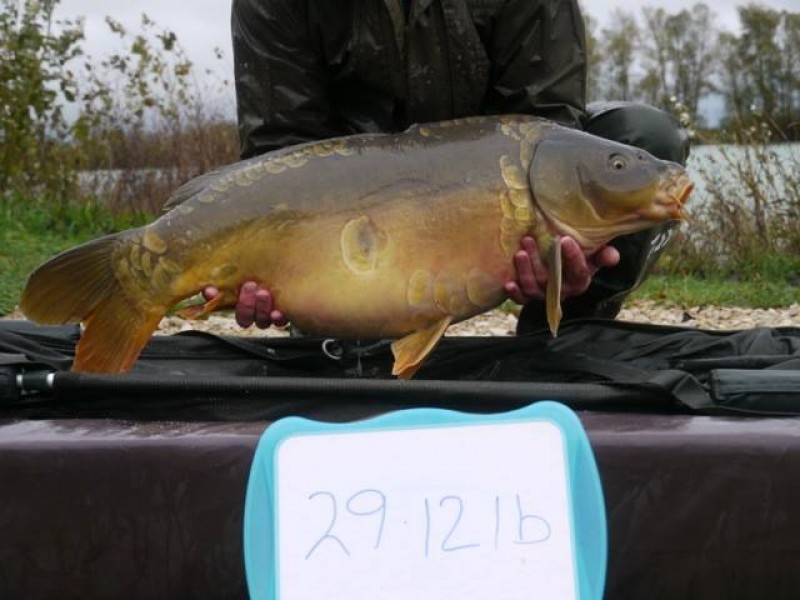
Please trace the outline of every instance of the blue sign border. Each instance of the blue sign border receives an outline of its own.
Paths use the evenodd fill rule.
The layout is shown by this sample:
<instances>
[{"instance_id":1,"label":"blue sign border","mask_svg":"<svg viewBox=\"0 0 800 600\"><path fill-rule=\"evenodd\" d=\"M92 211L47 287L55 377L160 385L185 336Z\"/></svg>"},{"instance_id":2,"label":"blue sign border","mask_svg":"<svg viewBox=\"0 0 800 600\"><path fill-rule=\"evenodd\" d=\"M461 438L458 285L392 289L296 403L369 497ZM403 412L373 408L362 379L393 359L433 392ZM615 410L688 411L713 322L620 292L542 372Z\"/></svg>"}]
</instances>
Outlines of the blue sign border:
<instances>
[{"instance_id":1,"label":"blue sign border","mask_svg":"<svg viewBox=\"0 0 800 600\"><path fill-rule=\"evenodd\" d=\"M605 507L599 474L589 441L577 415L564 405L551 401L541 401L514 411L492 414L475 414L439 409L412 409L394 412L362 421L347 423L324 423L298 417L289 417L276 422L265 431L260 440L253 460L246 492L244 516L244 555L246 578L250 597L256 600L277 600L277 548L275 500L274 462L278 445L287 438L301 434L355 432L501 423L545 420L557 425L564 435L566 456L575 567L578 578L576 586L580 600L600 600L603 595L607 562L607 532Z\"/></svg>"}]
</instances>

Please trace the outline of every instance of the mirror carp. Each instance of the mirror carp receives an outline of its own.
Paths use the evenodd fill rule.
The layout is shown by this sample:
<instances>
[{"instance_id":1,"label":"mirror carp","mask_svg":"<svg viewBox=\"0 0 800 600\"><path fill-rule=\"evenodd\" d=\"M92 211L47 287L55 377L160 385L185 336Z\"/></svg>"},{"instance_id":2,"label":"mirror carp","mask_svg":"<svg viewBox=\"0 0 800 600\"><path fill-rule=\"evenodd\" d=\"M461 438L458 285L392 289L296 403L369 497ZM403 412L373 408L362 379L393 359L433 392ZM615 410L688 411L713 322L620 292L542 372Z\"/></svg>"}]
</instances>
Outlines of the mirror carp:
<instances>
[{"instance_id":1,"label":"mirror carp","mask_svg":"<svg viewBox=\"0 0 800 600\"><path fill-rule=\"evenodd\" d=\"M151 224L93 240L58 255L31 272L19 304L27 317L41 323L85 323L72 369L85 372L123 372L130 369L167 310L211 284L221 291L215 300L186 308L182 314L192 319L235 305L240 284L251 279L271 289L276 304L299 329L308 334L353 339L393 338L394 375L411 378L450 325L496 307L506 299L504 284L515 277L513 257L523 236L533 235L549 273L546 301L548 323L555 336L560 319L561 263L560 236L570 235L587 251L598 249L614 237L642 230L664 221L684 218L683 205L693 186L681 166L656 159L644 151L533 117L512 115L468 118L414 126L403 133L354 135L290 147L236 163L191 180L172 194L165 213Z\"/></svg>"}]
</instances>

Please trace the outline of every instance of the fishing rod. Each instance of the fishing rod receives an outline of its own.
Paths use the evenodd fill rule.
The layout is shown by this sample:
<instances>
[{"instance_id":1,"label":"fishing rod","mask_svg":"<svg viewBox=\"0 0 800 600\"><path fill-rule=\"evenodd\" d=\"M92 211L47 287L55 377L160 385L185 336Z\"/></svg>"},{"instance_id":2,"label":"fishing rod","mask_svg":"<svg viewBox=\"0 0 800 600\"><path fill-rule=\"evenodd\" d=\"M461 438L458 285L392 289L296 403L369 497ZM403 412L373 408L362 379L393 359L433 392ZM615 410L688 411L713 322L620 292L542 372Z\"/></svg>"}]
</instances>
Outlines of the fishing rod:
<instances>
[{"instance_id":1,"label":"fishing rod","mask_svg":"<svg viewBox=\"0 0 800 600\"><path fill-rule=\"evenodd\" d=\"M643 396L641 386L619 383L552 383L534 382L370 379L307 377L197 376L137 374L89 374L49 369L23 369L17 366L0 366L0 408L24 405L43 400L67 403L77 398L83 400L98 399L106 395L133 397L143 404L158 402L158 397L206 397L271 401L304 400L332 403L341 400L351 404L370 404L380 401L406 407L429 406L476 409L520 407L542 399L556 399L573 408L629 407L674 407L674 399L668 394L654 392L653 396Z\"/></svg>"},{"instance_id":2,"label":"fishing rod","mask_svg":"<svg viewBox=\"0 0 800 600\"><path fill-rule=\"evenodd\" d=\"M112 414L139 417L159 415L195 414L188 409L197 409L199 416L214 416L214 409L221 409L226 418L250 418L277 417L322 408L335 416L337 408L394 409L418 407L446 408L479 412L519 408L540 400L555 400L577 410L687 412L691 413L790 416L800 415L800 370L742 368L741 361L717 361L709 371L704 385L688 372L666 371L651 381L554 382L421 379L403 380L378 378L152 374L135 372L122 374L87 374L29 365L5 364L0 359L0 416L24 413L25 409L42 409L44 414L107 416ZM659 384L658 377L680 377L669 388ZM775 357L756 357L759 364Z\"/></svg>"}]
</instances>

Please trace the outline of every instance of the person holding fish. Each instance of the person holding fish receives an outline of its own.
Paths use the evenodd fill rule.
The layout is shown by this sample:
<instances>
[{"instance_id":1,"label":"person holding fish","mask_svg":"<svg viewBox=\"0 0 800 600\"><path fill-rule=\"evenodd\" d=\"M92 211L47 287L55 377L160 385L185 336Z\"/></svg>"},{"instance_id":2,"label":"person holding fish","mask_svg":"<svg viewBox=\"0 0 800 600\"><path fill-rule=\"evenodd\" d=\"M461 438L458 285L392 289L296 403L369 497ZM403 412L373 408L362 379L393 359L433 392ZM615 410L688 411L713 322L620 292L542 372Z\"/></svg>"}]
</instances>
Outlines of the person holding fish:
<instances>
[{"instance_id":1,"label":"person holding fish","mask_svg":"<svg viewBox=\"0 0 800 600\"><path fill-rule=\"evenodd\" d=\"M192 179L173 192L162 215L149 224L94 239L58 254L32 271L19 300L25 317L40 323L83 323L72 369L78 372L112 373L129 371L167 311L202 291L206 301L187 305L177 314L193 320L233 306L242 325L289 321L306 334L347 340L392 339L393 376L412 378L451 325L494 308L510 297L525 303L517 329L521 333L546 325L554 337L563 318L615 315L624 296L636 285L669 236L664 228L686 218L684 205L694 186L685 169L674 161L686 156L680 130L665 114L650 107L618 104L584 110L583 30L576 6L570 1L509 0L472 5L460 0L420 0L405 7L395 0L330 3L281 0L235 0L234 23L239 110L244 159Z\"/></svg>"},{"instance_id":2,"label":"person holding fish","mask_svg":"<svg viewBox=\"0 0 800 600\"><path fill-rule=\"evenodd\" d=\"M340 2L277 0L233 0L232 25L238 117L243 159L299 143L359 133L402 131L412 124L485 114L531 114L647 150L658 158L684 163L688 155L688 137L673 117L648 105L617 102L586 105L586 57L584 24L577 0L346 0ZM563 318L615 317L627 295L641 283L670 238L674 224L669 224L622 237L588 255L569 235L561 238ZM518 334L545 326L543 300L548 275L532 237L524 236L514 259L517 278L506 283L507 296L523 306L518 325ZM236 312L237 321L242 327L286 324L284 314L274 305L270 291L251 281L241 286ZM203 293L211 300L219 291L210 286Z\"/></svg>"},{"instance_id":3,"label":"person holding fish","mask_svg":"<svg viewBox=\"0 0 800 600\"><path fill-rule=\"evenodd\" d=\"M201 291L206 302L188 306L178 314L193 319L234 306L239 325L265 327L288 320L308 334L353 339L393 338L394 376L412 378L450 325L492 309L508 297L522 304L517 333L548 327L554 337L563 319L616 316L626 295L639 284L664 247L694 185L680 164L688 154L687 137L674 118L650 106L620 103L585 106L586 58L583 23L576 0L307 0L233 0L232 23L238 114L243 160L195 178L173 192L162 215L152 223L87 242L46 261L30 274L19 303L26 317L39 323L84 324L72 368L79 372L125 372L131 368L166 311ZM70 294L54 293L70 281Z\"/></svg>"}]
</instances>

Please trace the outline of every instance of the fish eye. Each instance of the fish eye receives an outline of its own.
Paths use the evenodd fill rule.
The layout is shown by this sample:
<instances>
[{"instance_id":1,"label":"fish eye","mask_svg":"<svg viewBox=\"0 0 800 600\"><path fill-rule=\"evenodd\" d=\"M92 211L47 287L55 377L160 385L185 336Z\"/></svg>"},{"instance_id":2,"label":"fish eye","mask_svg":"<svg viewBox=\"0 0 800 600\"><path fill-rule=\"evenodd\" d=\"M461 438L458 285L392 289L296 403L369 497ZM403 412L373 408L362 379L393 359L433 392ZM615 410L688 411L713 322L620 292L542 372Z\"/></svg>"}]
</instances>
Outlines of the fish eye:
<instances>
[{"instance_id":1,"label":"fish eye","mask_svg":"<svg viewBox=\"0 0 800 600\"><path fill-rule=\"evenodd\" d=\"M614 153L610 156L608 163L611 169L618 171L622 170L626 168L628 163L627 159L623 155Z\"/></svg>"}]
</instances>

